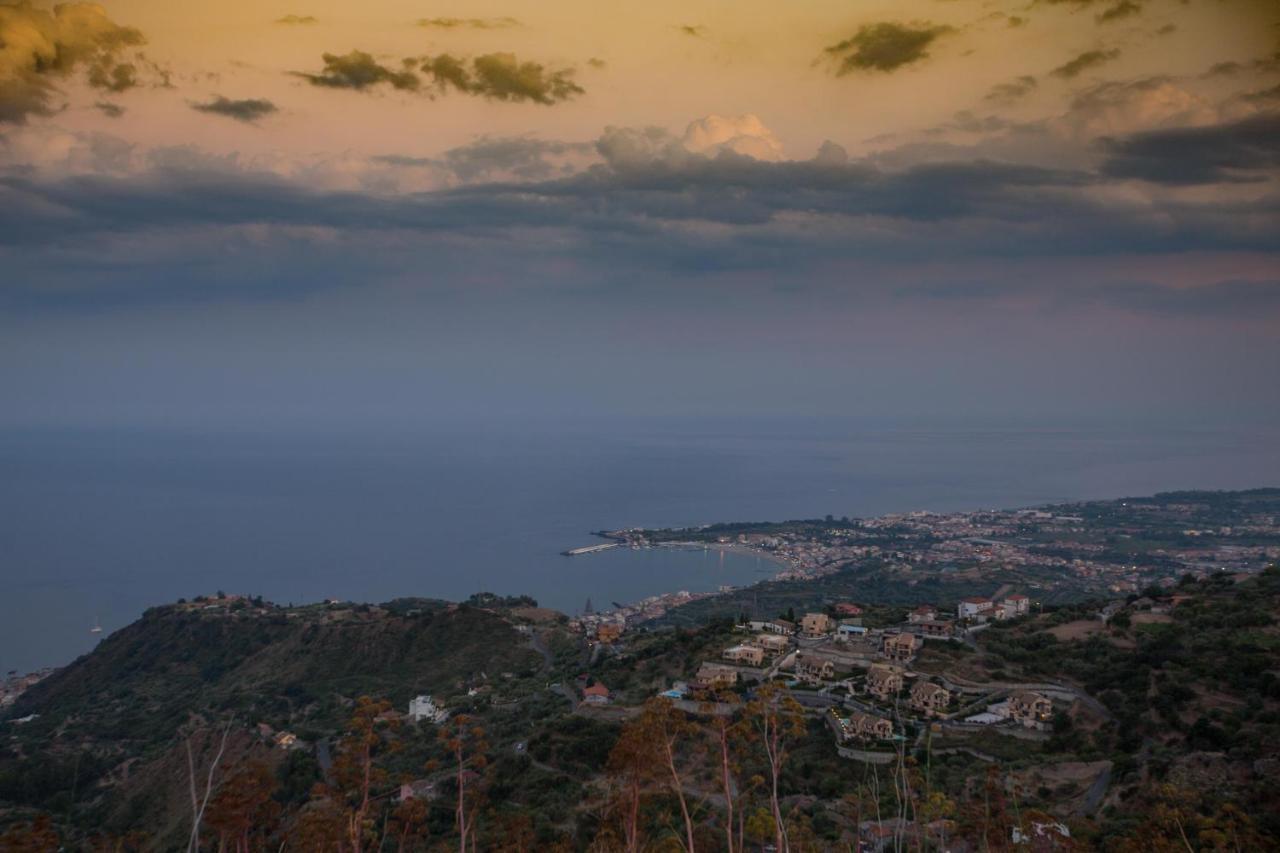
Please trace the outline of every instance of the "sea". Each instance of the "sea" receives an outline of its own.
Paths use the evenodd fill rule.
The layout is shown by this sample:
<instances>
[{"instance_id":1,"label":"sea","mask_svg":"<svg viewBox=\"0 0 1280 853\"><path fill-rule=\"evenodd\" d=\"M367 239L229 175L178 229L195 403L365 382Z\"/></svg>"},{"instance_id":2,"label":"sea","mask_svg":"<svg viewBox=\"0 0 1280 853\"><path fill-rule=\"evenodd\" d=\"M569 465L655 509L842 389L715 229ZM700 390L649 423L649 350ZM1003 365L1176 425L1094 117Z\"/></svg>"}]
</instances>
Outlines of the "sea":
<instances>
[{"instance_id":1,"label":"sea","mask_svg":"<svg viewBox=\"0 0 1280 853\"><path fill-rule=\"evenodd\" d=\"M0 672L66 664L155 605L218 591L256 595L284 604L336 599L375 602L408 596L461 599L477 592L529 595L570 615L675 590L705 591L767 579L778 567L754 556L700 550L623 549L566 558L560 551L599 542L592 530L837 516L865 517L898 511L1004 508L1193 488L1230 489L1280 485L1280 430L896 425L819 420L721 418L520 424L484 423L376 432L8 429L0 432Z\"/></svg>"}]
</instances>

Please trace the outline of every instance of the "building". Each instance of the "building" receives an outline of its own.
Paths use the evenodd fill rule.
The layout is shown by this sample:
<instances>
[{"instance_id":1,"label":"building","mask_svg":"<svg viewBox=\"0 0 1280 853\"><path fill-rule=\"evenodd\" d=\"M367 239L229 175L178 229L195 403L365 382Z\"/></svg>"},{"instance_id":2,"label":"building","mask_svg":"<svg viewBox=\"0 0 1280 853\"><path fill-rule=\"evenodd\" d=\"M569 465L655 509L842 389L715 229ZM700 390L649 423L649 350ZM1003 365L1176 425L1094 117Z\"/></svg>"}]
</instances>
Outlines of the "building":
<instances>
[{"instance_id":1,"label":"building","mask_svg":"<svg viewBox=\"0 0 1280 853\"><path fill-rule=\"evenodd\" d=\"M827 719L839 742L844 743L854 740L864 741L891 738L893 733L892 723L887 719L860 712L854 712L848 717L843 717L833 707L829 712Z\"/></svg>"},{"instance_id":2,"label":"building","mask_svg":"<svg viewBox=\"0 0 1280 853\"><path fill-rule=\"evenodd\" d=\"M746 623L752 631L785 636L789 636L795 633L795 626L792 622L782 619L777 619L766 621L756 620Z\"/></svg>"},{"instance_id":3,"label":"building","mask_svg":"<svg viewBox=\"0 0 1280 853\"><path fill-rule=\"evenodd\" d=\"M1028 614L1030 607L1030 600L1026 595L1018 594L1014 594L1005 597L1003 604L1007 615L1006 618L1013 618L1019 616Z\"/></svg>"},{"instance_id":4,"label":"building","mask_svg":"<svg viewBox=\"0 0 1280 853\"><path fill-rule=\"evenodd\" d=\"M446 721L449 715L447 711L436 705L430 695L420 695L409 702L408 717L415 722L426 720L435 724L440 724Z\"/></svg>"},{"instance_id":5,"label":"building","mask_svg":"<svg viewBox=\"0 0 1280 853\"><path fill-rule=\"evenodd\" d=\"M764 651L767 655L778 655L786 652L790 645L790 640L785 636L778 634L761 634L754 637L750 642Z\"/></svg>"},{"instance_id":6,"label":"building","mask_svg":"<svg viewBox=\"0 0 1280 853\"><path fill-rule=\"evenodd\" d=\"M731 647L722 652L722 656L725 660L744 665L759 667L764 663L765 650L759 646L742 644Z\"/></svg>"},{"instance_id":7,"label":"building","mask_svg":"<svg viewBox=\"0 0 1280 853\"><path fill-rule=\"evenodd\" d=\"M910 692L909 706L913 709L924 714L929 717L944 715L950 702L950 692L942 686L924 681L915 684Z\"/></svg>"},{"instance_id":8,"label":"building","mask_svg":"<svg viewBox=\"0 0 1280 853\"><path fill-rule=\"evenodd\" d=\"M834 678L835 672L834 663L828 659L811 654L801 652L796 655L795 671L798 678L809 683L816 683Z\"/></svg>"},{"instance_id":9,"label":"building","mask_svg":"<svg viewBox=\"0 0 1280 853\"><path fill-rule=\"evenodd\" d=\"M866 636L868 629L861 625L857 624L852 624L847 620L838 625L836 631L836 640L846 642L855 639L861 638Z\"/></svg>"},{"instance_id":10,"label":"building","mask_svg":"<svg viewBox=\"0 0 1280 853\"><path fill-rule=\"evenodd\" d=\"M583 689L583 703L595 705L605 705L610 704L611 700L610 691L602 684L597 682Z\"/></svg>"},{"instance_id":11,"label":"building","mask_svg":"<svg viewBox=\"0 0 1280 853\"><path fill-rule=\"evenodd\" d=\"M740 675L735 667L709 662L703 662L695 676L693 686L697 689L716 689L734 686L737 682Z\"/></svg>"},{"instance_id":12,"label":"building","mask_svg":"<svg viewBox=\"0 0 1280 853\"><path fill-rule=\"evenodd\" d=\"M950 620L931 620L917 623L915 627L919 635L927 639L948 639L953 635L954 623Z\"/></svg>"},{"instance_id":13,"label":"building","mask_svg":"<svg viewBox=\"0 0 1280 853\"><path fill-rule=\"evenodd\" d=\"M609 644L613 643L619 640L624 630L624 624L616 622L602 622L596 626L596 638L598 642Z\"/></svg>"},{"instance_id":14,"label":"building","mask_svg":"<svg viewBox=\"0 0 1280 853\"><path fill-rule=\"evenodd\" d=\"M936 608L928 605L923 605L910 612L907 618L909 623L916 624L928 622L936 620L938 615Z\"/></svg>"},{"instance_id":15,"label":"building","mask_svg":"<svg viewBox=\"0 0 1280 853\"><path fill-rule=\"evenodd\" d=\"M860 606L850 603L840 603L835 605L835 610L838 615L843 616L849 616L855 617L863 615L863 610Z\"/></svg>"},{"instance_id":16,"label":"building","mask_svg":"<svg viewBox=\"0 0 1280 853\"><path fill-rule=\"evenodd\" d=\"M276 734L273 740L276 746L287 750L293 748L297 745L297 736L291 732L283 731Z\"/></svg>"},{"instance_id":17,"label":"building","mask_svg":"<svg viewBox=\"0 0 1280 853\"><path fill-rule=\"evenodd\" d=\"M880 739L887 739L893 736L893 727L891 721L885 718L855 711L850 717L850 723L856 734L855 736L865 740Z\"/></svg>"},{"instance_id":18,"label":"building","mask_svg":"<svg viewBox=\"0 0 1280 853\"><path fill-rule=\"evenodd\" d=\"M959 619L984 619L992 612L994 605L990 599L978 597L969 597L961 600L957 609L957 615Z\"/></svg>"},{"instance_id":19,"label":"building","mask_svg":"<svg viewBox=\"0 0 1280 853\"><path fill-rule=\"evenodd\" d=\"M801 635L810 638L822 637L830 633L832 629L832 619L824 613L809 613L804 615L800 623Z\"/></svg>"},{"instance_id":20,"label":"building","mask_svg":"<svg viewBox=\"0 0 1280 853\"><path fill-rule=\"evenodd\" d=\"M884 665L874 665L869 668L866 679L866 686L869 693L882 700L887 700L895 695L902 689L904 682L902 671L896 667Z\"/></svg>"},{"instance_id":21,"label":"building","mask_svg":"<svg viewBox=\"0 0 1280 853\"><path fill-rule=\"evenodd\" d=\"M1009 714L1010 718L1026 727L1039 729L1047 728L1052 719L1053 709L1051 700L1043 695L1032 691L1015 691L1008 699Z\"/></svg>"},{"instance_id":22,"label":"building","mask_svg":"<svg viewBox=\"0 0 1280 853\"><path fill-rule=\"evenodd\" d=\"M885 656L893 660L909 661L914 658L920 643L919 639L912 633L902 633L893 635L887 635L884 640L883 651Z\"/></svg>"}]
</instances>

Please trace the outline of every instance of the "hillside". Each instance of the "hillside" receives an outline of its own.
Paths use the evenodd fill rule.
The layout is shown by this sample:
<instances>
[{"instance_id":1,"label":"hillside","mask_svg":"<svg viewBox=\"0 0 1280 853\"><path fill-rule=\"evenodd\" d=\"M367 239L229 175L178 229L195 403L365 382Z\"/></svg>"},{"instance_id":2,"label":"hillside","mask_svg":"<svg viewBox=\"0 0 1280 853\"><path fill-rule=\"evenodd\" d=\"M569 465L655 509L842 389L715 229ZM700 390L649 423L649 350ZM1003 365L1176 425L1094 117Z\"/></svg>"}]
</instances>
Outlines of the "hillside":
<instances>
[{"instance_id":1,"label":"hillside","mask_svg":"<svg viewBox=\"0 0 1280 853\"><path fill-rule=\"evenodd\" d=\"M674 710L653 698L752 636L745 625L722 619L694 629L634 630L607 644L568 630L563 618L520 601L407 601L378 606L339 604L284 609L254 601L213 599L160 607L25 694L10 716L39 714L26 724L9 723L0 763L0 849L50 849L38 832L70 849L164 850L184 847L192 824L188 786L221 756L201 849L351 849L341 826L360 825L360 837L382 849L426 850L458 843L455 806L461 770L478 849L620 850L622 833L636 831L656 849L683 836L677 792L686 792L696 850L724 850L720 733L728 733L729 774L751 847L772 842L768 758L757 732L766 715L779 712L786 754L779 767L777 805L794 851L839 849L892 836L896 849L1007 850L1013 830L1050 826L1060 850L1274 849L1280 837L1280 569L1257 574L1187 577L1165 591L1060 605L989 623L959 639L929 642L907 666L912 684L946 684L954 694L940 717L910 710L911 685L887 697L871 697L858 671L806 683L781 666L749 670L710 705L693 700ZM969 723L968 717L1028 689L1050 694L1053 708L1039 728ZM832 712L884 714L894 736L842 742L830 726ZM861 620L890 637L918 595L914 589L899 604L865 605ZM453 716L447 724L411 723L400 711L420 692L431 692ZM582 700L595 684L607 687L612 701L597 706ZM628 790L639 797L634 828L627 830ZM672 738L674 776L656 747ZM809 596L831 594L824 577L813 583ZM811 652L826 641L791 639ZM360 778L370 779L364 807Z\"/></svg>"}]
</instances>

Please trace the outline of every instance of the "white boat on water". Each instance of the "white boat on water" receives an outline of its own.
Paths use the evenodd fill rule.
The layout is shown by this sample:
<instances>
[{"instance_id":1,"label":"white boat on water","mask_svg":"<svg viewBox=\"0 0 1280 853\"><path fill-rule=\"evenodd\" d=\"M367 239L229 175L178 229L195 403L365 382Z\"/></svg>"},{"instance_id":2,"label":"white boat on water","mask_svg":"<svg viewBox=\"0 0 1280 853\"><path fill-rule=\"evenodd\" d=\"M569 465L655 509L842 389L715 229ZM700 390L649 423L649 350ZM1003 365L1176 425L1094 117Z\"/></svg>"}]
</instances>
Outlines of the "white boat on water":
<instances>
[{"instance_id":1,"label":"white boat on water","mask_svg":"<svg viewBox=\"0 0 1280 853\"><path fill-rule=\"evenodd\" d=\"M91 634L98 634L102 633L103 629L100 624L100 620L95 618L94 626L89 629Z\"/></svg>"}]
</instances>

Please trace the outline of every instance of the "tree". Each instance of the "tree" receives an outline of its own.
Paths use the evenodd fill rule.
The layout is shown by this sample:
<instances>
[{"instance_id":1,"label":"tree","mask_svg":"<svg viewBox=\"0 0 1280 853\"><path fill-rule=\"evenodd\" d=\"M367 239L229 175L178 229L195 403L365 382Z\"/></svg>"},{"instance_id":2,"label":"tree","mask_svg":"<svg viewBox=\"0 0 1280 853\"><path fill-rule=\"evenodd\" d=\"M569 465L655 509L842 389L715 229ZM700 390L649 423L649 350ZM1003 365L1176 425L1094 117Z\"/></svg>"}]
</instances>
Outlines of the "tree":
<instances>
[{"instance_id":1,"label":"tree","mask_svg":"<svg viewBox=\"0 0 1280 853\"><path fill-rule=\"evenodd\" d=\"M748 745L752 734L750 727L742 720L725 713L716 713L716 705L726 705L739 703L737 695L727 690L705 694L700 700L701 709L709 719L708 725L713 752L718 762L717 773L720 789L725 802L725 828L726 848L729 853L734 853L743 849L741 820L736 820L740 798L743 793L738 777L740 772L739 745Z\"/></svg>"},{"instance_id":2,"label":"tree","mask_svg":"<svg viewBox=\"0 0 1280 853\"><path fill-rule=\"evenodd\" d=\"M658 760L666 772L668 785L679 803L686 834L686 850L692 853L695 849L694 826L684 789L683 772L677 762L677 755L694 741L697 729L669 700L663 697L654 697L645 703L639 717L631 724L639 727L642 733L656 749Z\"/></svg>"},{"instance_id":3,"label":"tree","mask_svg":"<svg viewBox=\"0 0 1280 853\"><path fill-rule=\"evenodd\" d=\"M217 748L205 774L198 774L192 744L196 734L187 737L185 743L188 771L188 786L192 812L192 826L188 841L188 852L194 853L200 849L200 829L204 814L215 787L214 781L217 770L226 749L228 739L233 722L229 720L225 724L217 743ZM198 776L203 777L203 782L198 781ZM202 786L203 791L198 790Z\"/></svg>"},{"instance_id":4,"label":"tree","mask_svg":"<svg viewBox=\"0 0 1280 853\"><path fill-rule=\"evenodd\" d=\"M466 853L469 839L474 850L475 844L475 814L478 810L478 796L476 791L468 797L468 777L476 776L487 764L485 753L488 749L483 728L472 722L470 715L458 714L439 730L439 740L454 757L457 794L455 813L455 823L459 838L459 853Z\"/></svg>"},{"instance_id":5,"label":"tree","mask_svg":"<svg viewBox=\"0 0 1280 853\"><path fill-rule=\"evenodd\" d=\"M250 853L252 839L263 841L269 837L282 809L274 798L278 785L277 778L265 761L255 760L239 766L227 776L210 802L204 822L217 834L219 850L231 849L235 853Z\"/></svg>"},{"instance_id":6,"label":"tree","mask_svg":"<svg viewBox=\"0 0 1280 853\"><path fill-rule=\"evenodd\" d=\"M746 707L746 718L764 752L769 774L768 782L771 814L775 827L775 843L778 851L788 851L787 832L780 805L779 783L783 768L790 752L790 744L805 734L803 709L786 689L775 684L766 684L757 691L756 697Z\"/></svg>"},{"instance_id":7,"label":"tree","mask_svg":"<svg viewBox=\"0 0 1280 853\"><path fill-rule=\"evenodd\" d=\"M374 791L387 787L388 774L377 765L376 759L381 753L394 751L398 745L383 738L382 727L398 728L398 720L385 716L392 709L389 702L363 696L358 699L346 733L339 743L332 773L335 788L325 793L331 801L344 806L344 834L353 853L360 853L365 849L379 849L375 820L371 813Z\"/></svg>"}]
</instances>

